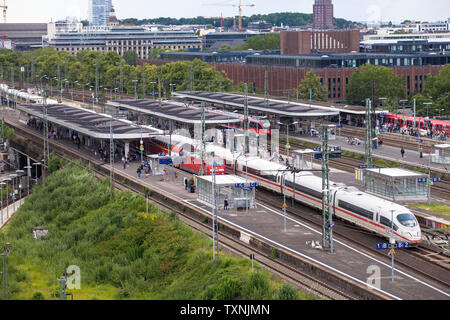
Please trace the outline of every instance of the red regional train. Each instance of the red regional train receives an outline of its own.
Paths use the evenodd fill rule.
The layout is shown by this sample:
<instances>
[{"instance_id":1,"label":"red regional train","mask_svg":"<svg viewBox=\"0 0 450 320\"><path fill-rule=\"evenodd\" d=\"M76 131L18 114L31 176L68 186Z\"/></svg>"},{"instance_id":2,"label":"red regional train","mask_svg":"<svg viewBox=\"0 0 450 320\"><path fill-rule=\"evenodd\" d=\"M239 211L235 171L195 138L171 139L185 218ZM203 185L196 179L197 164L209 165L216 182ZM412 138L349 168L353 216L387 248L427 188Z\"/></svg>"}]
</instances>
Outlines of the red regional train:
<instances>
[{"instance_id":1,"label":"red regional train","mask_svg":"<svg viewBox=\"0 0 450 320\"><path fill-rule=\"evenodd\" d=\"M415 128L419 130L419 128L423 130L432 129L434 133L439 133L444 132L448 135L450 135L450 121L433 119L429 119L421 117L416 117L394 114L389 113L385 115L386 121L394 126L398 124L402 127L412 128L414 125L414 118L415 120Z\"/></svg>"}]
</instances>

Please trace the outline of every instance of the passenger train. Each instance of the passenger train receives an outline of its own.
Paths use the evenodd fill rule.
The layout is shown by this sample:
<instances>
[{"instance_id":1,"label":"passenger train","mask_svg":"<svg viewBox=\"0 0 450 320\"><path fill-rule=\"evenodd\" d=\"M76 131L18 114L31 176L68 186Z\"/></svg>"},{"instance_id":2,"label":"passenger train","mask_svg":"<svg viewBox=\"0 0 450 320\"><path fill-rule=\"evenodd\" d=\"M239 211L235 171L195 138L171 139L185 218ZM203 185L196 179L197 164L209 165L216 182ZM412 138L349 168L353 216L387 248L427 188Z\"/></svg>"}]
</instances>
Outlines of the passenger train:
<instances>
[{"instance_id":1,"label":"passenger train","mask_svg":"<svg viewBox=\"0 0 450 320\"><path fill-rule=\"evenodd\" d=\"M355 224L380 236L389 239L391 230L391 215L394 221L393 227L395 241L409 242L411 246L421 241L421 230L417 219L406 207L361 191L356 188L339 183L330 182L332 215ZM315 209L322 210L322 178L314 175L310 172L293 173L286 171L286 166L256 157L242 157L238 154L209 142L206 146L206 154L214 152L217 157L223 159L227 170L231 174L236 174L257 181L260 187L282 194L285 192L287 197L294 197L298 201ZM187 145L192 145L193 139L176 135L172 135L172 149L175 153L182 149L178 146L184 146L184 151ZM151 139L160 143L166 143L167 137L159 136ZM212 174L212 169L207 171ZM221 169L225 167L219 165Z\"/></svg>"},{"instance_id":2,"label":"passenger train","mask_svg":"<svg viewBox=\"0 0 450 320\"><path fill-rule=\"evenodd\" d=\"M420 117L415 117L389 113L385 115L386 122L390 123L394 126L399 123L400 127L413 128L414 126L414 120L415 122L415 128L420 129L422 137L427 134L427 129L432 129L436 133L446 132L447 135L450 135L450 121L445 120L431 119Z\"/></svg>"},{"instance_id":3,"label":"passenger train","mask_svg":"<svg viewBox=\"0 0 450 320\"><path fill-rule=\"evenodd\" d=\"M37 104L43 104L44 100L44 98L36 94L26 92L9 88L8 86L4 84L0 84L0 92L4 103L7 103L6 96L5 92L6 93L7 91L9 97L14 97L14 100L26 103ZM47 105L54 104L58 104L58 101L51 99L47 98L46 101Z\"/></svg>"}]
</instances>

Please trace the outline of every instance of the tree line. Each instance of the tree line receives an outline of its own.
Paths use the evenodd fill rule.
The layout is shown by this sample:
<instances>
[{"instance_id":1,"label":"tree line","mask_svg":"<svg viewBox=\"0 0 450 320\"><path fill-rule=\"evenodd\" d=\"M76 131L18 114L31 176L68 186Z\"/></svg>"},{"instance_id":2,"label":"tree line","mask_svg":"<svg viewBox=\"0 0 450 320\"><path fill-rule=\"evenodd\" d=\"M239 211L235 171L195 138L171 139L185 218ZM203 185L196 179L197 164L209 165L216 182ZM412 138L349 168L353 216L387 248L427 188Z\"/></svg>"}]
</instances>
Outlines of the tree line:
<instances>
[{"instance_id":1,"label":"tree line","mask_svg":"<svg viewBox=\"0 0 450 320\"><path fill-rule=\"evenodd\" d=\"M275 26L304 26L313 23L313 15L309 14L294 12L279 12L281 13L259 14L243 17L243 27L248 27L249 24L260 21L265 21ZM219 17L215 18L210 18L199 16L198 17L188 18L175 18L163 17L148 19L142 19L130 18L119 20L121 24L146 25L145 24L179 25L211 25L215 27L221 27L221 20ZM334 18L334 23L336 27L340 29L353 27L358 23L340 18ZM229 28L233 26L233 19L225 19L223 23L224 27Z\"/></svg>"},{"instance_id":2,"label":"tree line","mask_svg":"<svg viewBox=\"0 0 450 320\"><path fill-rule=\"evenodd\" d=\"M210 65L197 59L192 62L184 61L169 63L159 66L146 64L137 66L137 55L134 51L126 52L122 58L115 52L102 53L88 50L79 52L76 56L62 51L58 52L51 48L22 52L6 50L0 50L0 75L3 82L10 83L14 80L33 84L38 87L44 84L54 86L55 89L82 88L93 90L98 88L99 96L103 96L102 92L111 90L128 94L134 94L136 90L140 98L142 95L144 82L146 95L157 94L159 86L162 93L169 97L171 90L195 90L218 91L229 91L233 89L232 81L226 77L226 73L217 71Z\"/></svg>"}]
</instances>

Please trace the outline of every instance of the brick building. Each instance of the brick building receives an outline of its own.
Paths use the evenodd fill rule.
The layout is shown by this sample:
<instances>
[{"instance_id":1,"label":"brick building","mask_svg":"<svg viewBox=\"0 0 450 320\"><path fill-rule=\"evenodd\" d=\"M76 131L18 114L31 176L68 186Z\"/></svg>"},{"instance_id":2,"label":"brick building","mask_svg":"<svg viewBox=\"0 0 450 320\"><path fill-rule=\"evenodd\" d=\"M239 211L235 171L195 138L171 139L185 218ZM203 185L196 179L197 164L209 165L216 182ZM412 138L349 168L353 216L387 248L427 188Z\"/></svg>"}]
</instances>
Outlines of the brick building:
<instances>
[{"instance_id":1,"label":"brick building","mask_svg":"<svg viewBox=\"0 0 450 320\"><path fill-rule=\"evenodd\" d=\"M351 51L359 52L360 48L360 30L303 30L301 31L282 31L280 37L280 49L282 55L309 54L316 52L350 53Z\"/></svg>"},{"instance_id":2,"label":"brick building","mask_svg":"<svg viewBox=\"0 0 450 320\"><path fill-rule=\"evenodd\" d=\"M310 68L302 68L275 66L246 65L235 63L212 63L216 70L227 72L227 77L233 80L234 85L244 82L251 84L255 82L256 88L263 92L264 88L264 76L266 69L268 72L269 90L269 94L274 96L287 97L294 99L294 90L301 82L305 77ZM312 69L322 82L328 89L328 99L334 101L345 101L346 87L353 72L360 68L351 68L343 67L341 68L330 68ZM408 96L412 94L416 91L422 91L424 88L425 78L428 74L437 75L444 65L427 65L423 66L393 67L394 75L400 75L404 77L405 81L405 91Z\"/></svg>"},{"instance_id":3,"label":"brick building","mask_svg":"<svg viewBox=\"0 0 450 320\"><path fill-rule=\"evenodd\" d=\"M313 6L313 25L315 29L333 29L334 27L333 20L334 16L333 9L333 5L331 0L315 0L315 4Z\"/></svg>"}]
</instances>

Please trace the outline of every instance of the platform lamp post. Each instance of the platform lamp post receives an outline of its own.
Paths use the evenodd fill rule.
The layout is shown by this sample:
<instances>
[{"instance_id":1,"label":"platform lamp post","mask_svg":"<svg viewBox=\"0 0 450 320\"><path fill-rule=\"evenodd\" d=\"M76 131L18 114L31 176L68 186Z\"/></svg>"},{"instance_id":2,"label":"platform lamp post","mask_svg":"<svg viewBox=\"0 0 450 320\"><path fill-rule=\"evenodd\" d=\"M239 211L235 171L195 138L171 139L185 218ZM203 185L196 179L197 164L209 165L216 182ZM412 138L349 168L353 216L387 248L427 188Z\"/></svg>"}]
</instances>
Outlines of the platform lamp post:
<instances>
[{"instance_id":1,"label":"platform lamp post","mask_svg":"<svg viewBox=\"0 0 450 320\"><path fill-rule=\"evenodd\" d=\"M138 80L136 79L137 80L132 80L132 81L134 84L135 92L134 99L137 100L138 100L137 91L137 86Z\"/></svg>"},{"instance_id":2,"label":"platform lamp post","mask_svg":"<svg viewBox=\"0 0 450 320\"><path fill-rule=\"evenodd\" d=\"M7 257L10 253L10 245L12 245L8 242L7 242L4 247L4 251L1 255L3 256L3 270L2 274L3 278L3 285L2 298L3 300L7 300Z\"/></svg>"},{"instance_id":3,"label":"platform lamp post","mask_svg":"<svg viewBox=\"0 0 450 320\"><path fill-rule=\"evenodd\" d=\"M18 183L19 193L19 197L21 203L22 201L22 193L21 195L22 187L22 177L25 173L24 170L16 170L16 173L19 179Z\"/></svg>"},{"instance_id":4,"label":"platform lamp post","mask_svg":"<svg viewBox=\"0 0 450 320\"><path fill-rule=\"evenodd\" d=\"M4 182L0 182L0 186L1 200L1 222L0 226L3 226L3 186L7 184Z\"/></svg>"},{"instance_id":5,"label":"platform lamp post","mask_svg":"<svg viewBox=\"0 0 450 320\"><path fill-rule=\"evenodd\" d=\"M6 205L7 219L9 219L9 197L8 182L12 180L10 178L6 178L2 181L6 183Z\"/></svg>"},{"instance_id":6,"label":"platform lamp post","mask_svg":"<svg viewBox=\"0 0 450 320\"><path fill-rule=\"evenodd\" d=\"M12 191L13 197L12 196L13 206L13 212L15 212L15 200L14 202L15 198L15 179L17 176L17 174L10 174L10 176L12 180L12 189L13 187Z\"/></svg>"},{"instance_id":7,"label":"platform lamp post","mask_svg":"<svg viewBox=\"0 0 450 320\"><path fill-rule=\"evenodd\" d=\"M155 98L155 86L157 82L154 81L149 83L152 84L152 96L154 100Z\"/></svg>"},{"instance_id":8,"label":"platform lamp post","mask_svg":"<svg viewBox=\"0 0 450 320\"><path fill-rule=\"evenodd\" d=\"M37 166L42 164L40 163L32 163L33 166L36 166L35 169L36 176L35 181L36 186L38 183L38 173Z\"/></svg>"},{"instance_id":9,"label":"platform lamp post","mask_svg":"<svg viewBox=\"0 0 450 320\"><path fill-rule=\"evenodd\" d=\"M286 131L287 141L286 145L287 157L289 160L289 152L290 148L289 137L289 128L291 125L295 125L298 124L298 121L288 124L284 124L280 122L277 123L280 125L285 125L286 127Z\"/></svg>"},{"instance_id":10,"label":"platform lamp post","mask_svg":"<svg viewBox=\"0 0 450 320\"><path fill-rule=\"evenodd\" d=\"M429 117L429 106L433 104L432 102L423 102L424 105L426 105L427 111L427 117Z\"/></svg>"},{"instance_id":11,"label":"platform lamp post","mask_svg":"<svg viewBox=\"0 0 450 320\"><path fill-rule=\"evenodd\" d=\"M30 177L32 166L25 166L24 169L27 169L27 197L30 193Z\"/></svg>"}]
</instances>

